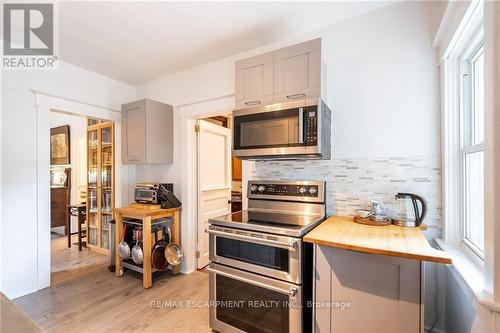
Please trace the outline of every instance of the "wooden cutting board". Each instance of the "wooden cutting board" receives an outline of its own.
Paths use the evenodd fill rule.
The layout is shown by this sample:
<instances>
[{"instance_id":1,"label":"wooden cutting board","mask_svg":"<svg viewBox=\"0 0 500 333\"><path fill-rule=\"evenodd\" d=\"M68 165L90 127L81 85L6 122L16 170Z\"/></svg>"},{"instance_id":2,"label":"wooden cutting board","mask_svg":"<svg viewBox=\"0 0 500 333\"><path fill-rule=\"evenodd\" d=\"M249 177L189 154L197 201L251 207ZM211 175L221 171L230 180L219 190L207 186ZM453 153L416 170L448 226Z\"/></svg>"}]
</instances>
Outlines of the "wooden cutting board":
<instances>
[{"instance_id":1,"label":"wooden cutting board","mask_svg":"<svg viewBox=\"0 0 500 333\"><path fill-rule=\"evenodd\" d=\"M378 220L371 219L367 218L363 218L356 216L353 219L354 222L366 225L379 226L383 226L392 224L392 221L388 219Z\"/></svg>"}]
</instances>

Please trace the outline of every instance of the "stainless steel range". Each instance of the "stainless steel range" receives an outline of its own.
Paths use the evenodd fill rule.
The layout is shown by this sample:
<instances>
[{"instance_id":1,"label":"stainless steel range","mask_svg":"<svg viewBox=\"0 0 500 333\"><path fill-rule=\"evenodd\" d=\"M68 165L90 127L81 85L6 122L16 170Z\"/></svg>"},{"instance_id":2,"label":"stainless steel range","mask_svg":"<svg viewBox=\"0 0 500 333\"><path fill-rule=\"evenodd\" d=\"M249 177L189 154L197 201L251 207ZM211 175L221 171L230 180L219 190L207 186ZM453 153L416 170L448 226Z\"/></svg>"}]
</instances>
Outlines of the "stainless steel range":
<instances>
[{"instance_id":1,"label":"stainless steel range","mask_svg":"<svg viewBox=\"0 0 500 333\"><path fill-rule=\"evenodd\" d=\"M259 181L255 180L248 183L248 210L210 219L207 231L210 235L210 300L217 305L210 308L210 325L212 329L221 332L306 332L312 330L312 310L308 303L312 298L312 245L302 242L302 237L325 219L325 182L305 181Z\"/></svg>"}]
</instances>

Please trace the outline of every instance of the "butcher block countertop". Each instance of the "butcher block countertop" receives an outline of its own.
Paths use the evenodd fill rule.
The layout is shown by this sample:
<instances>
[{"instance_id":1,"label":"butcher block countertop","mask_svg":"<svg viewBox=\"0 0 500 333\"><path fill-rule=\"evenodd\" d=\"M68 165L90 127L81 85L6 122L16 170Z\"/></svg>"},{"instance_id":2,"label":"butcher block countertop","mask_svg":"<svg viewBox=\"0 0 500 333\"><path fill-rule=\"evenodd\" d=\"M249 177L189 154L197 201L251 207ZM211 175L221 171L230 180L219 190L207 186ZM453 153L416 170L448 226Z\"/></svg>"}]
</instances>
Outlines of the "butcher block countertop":
<instances>
[{"instance_id":1,"label":"butcher block countertop","mask_svg":"<svg viewBox=\"0 0 500 333\"><path fill-rule=\"evenodd\" d=\"M361 252L375 254L439 263L448 264L452 263L451 257L445 252L432 248L426 239L421 229L417 227L413 228L394 226L396 225L380 226L373 226L354 223L351 217L343 217L335 216L329 218L314 229L304 236L304 241L311 243Z\"/></svg>"}]
</instances>

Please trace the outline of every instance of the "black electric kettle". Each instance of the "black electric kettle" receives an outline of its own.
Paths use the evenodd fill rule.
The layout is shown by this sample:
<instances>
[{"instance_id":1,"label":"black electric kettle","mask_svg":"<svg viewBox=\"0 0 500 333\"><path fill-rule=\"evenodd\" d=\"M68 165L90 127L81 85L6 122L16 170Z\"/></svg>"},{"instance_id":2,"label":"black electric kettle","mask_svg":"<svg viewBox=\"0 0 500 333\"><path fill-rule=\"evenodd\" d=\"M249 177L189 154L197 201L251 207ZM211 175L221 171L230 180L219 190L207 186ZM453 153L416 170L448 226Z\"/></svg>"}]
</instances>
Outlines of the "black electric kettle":
<instances>
[{"instance_id":1,"label":"black electric kettle","mask_svg":"<svg viewBox=\"0 0 500 333\"><path fill-rule=\"evenodd\" d=\"M427 203L425 199L415 194L407 193L398 193L395 197L394 213L393 224L400 226L409 227L418 227L423 221L427 212Z\"/></svg>"}]
</instances>

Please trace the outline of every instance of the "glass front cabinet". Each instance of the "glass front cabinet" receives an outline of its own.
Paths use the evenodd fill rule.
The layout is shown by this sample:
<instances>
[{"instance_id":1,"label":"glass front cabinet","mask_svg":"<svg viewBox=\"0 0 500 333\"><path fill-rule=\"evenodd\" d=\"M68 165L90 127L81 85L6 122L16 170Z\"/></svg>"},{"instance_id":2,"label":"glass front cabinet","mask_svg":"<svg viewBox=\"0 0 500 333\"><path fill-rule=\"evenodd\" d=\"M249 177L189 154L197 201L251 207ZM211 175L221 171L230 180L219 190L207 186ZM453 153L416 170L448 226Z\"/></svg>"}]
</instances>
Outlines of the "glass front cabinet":
<instances>
[{"instance_id":1,"label":"glass front cabinet","mask_svg":"<svg viewBox=\"0 0 500 333\"><path fill-rule=\"evenodd\" d=\"M91 249L99 252L108 253L111 245L109 221L113 218L114 198L114 124L110 122L98 122L93 124L89 124L87 131L87 229L87 246Z\"/></svg>"}]
</instances>

